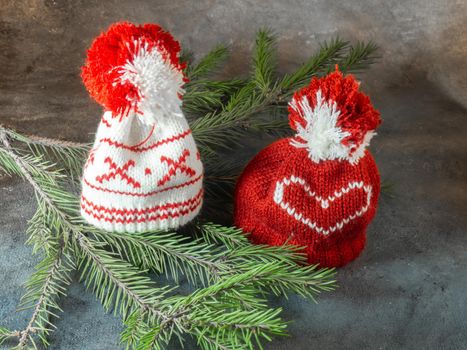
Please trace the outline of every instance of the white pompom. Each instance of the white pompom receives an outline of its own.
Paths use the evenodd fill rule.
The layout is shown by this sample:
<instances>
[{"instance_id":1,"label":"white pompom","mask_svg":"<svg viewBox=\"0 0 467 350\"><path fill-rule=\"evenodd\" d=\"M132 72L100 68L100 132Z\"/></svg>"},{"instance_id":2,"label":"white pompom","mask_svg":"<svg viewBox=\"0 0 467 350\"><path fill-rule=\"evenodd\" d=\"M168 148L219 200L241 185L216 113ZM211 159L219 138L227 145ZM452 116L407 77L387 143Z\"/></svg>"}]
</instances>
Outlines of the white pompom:
<instances>
[{"instance_id":1,"label":"white pompom","mask_svg":"<svg viewBox=\"0 0 467 350\"><path fill-rule=\"evenodd\" d=\"M183 117L181 109L181 97L184 93L184 77L182 72L178 69L172 66L168 60L164 58L162 52L156 47L148 49L148 43L139 41L134 41L135 52L132 60L128 60L126 64L120 67L118 71L120 76L118 83L124 83L129 82L137 88L139 93L139 100L130 101L131 105L137 107L137 114L144 123L149 124L155 124L158 119L169 117Z\"/></svg>"}]
</instances>

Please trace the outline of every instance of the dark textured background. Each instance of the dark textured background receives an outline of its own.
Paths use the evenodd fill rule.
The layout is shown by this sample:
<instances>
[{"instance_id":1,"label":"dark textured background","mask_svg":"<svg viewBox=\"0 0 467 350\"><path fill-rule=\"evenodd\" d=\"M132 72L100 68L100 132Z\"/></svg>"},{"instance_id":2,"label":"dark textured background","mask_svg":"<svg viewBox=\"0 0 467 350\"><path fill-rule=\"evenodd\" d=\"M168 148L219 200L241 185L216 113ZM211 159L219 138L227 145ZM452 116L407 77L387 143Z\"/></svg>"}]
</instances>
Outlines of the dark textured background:
<instances>
[{"instance_id":1,"label":"dark textured background","mask_svg":"<svg viewBox=\"0 0 467 350\"><path fill-rule=\"evenodd\" d=\"M296 297L279 301L285 308L284 316L295 321L290 326L291 337L271 342L270 349L467 349L467 140L467 3L463 1L412 0L297 1L213 1L120 1L0 0L0 121L23 132L78 141L91 141L101 109L90 100L81 84L78 73L91 39L113 22L123 19L139 22L158 22L171 31L188 48L201 56L218 42L232 44L233 54L224 73L229 76L246 74L255 32L259 27L268 26L278 33L279 64L282 72L291 71L317 48L317 43L337 35L350 40L373 40L380 45L381 61L361 77L364 87L380 110L385 121L371 147L384 178L396 184L396 198L383 198L377 215L368 232L368 246L360 258L338 272L340 289L332 293L324 294L315 306ZM21 285L29 276L36 261L29 247L24 247L26 222L34 212L33 193L29 187L15 179L0 177L0 324L15 329L24 328L29 313L15 313L15 308L23 291ZM52 338L52 349L118 349L119 319L104 313L94 296L75 283L63 303L64 313Z\"/></svg>"}]
</instances>

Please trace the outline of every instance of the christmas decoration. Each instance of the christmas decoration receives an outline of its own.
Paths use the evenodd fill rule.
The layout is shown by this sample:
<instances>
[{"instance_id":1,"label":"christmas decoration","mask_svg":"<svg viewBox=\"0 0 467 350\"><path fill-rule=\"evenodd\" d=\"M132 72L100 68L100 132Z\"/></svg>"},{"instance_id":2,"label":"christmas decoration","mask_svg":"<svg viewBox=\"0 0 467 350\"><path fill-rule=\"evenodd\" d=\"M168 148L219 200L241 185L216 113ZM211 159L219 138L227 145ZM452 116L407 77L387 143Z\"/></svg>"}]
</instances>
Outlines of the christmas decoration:
<instances>
[{"instance_id":1,"label":"christmas decoration","mask_svg":"<svg viewBox=\"0 0 467 350\"><path fill-rule=\"evenodd\" d=\"M17 349L48 347L48 336L55 328L56 315L62 313L60 306L68 291L68 286L75 270L80 275L80 279L99 300L105 309L121 317L124 327L121 337L122 347L129 349L165 349L168 345L180 347L176 342L192 337L201 349L245 349L262 348L265 342L285 334L288 322L282 318L281 309L268 305L268 294L281 295L295 293L313 301L319 292L331 290L334 285L334 270L302 265L306 259L298 247L252 245L240 229L211 223L212 219L225 211L240 163L236 163L234 144L248 136L250 132L259 130L264 133L286 132L285 101L295 89L302 87L313 76L323 74L337 63L344 71L359 71L373 62L375 47L372 43L351 45L338 39L322 45L318 52L292 73L281 77L275 77L274 37L266 31L259 31L253 61L252 76L246 79L217 80L208 77L226 58L228 50L219 45L196 63L189 62L184 72L190 81L184 85L183 110L187 116L206 168L205 185L206 193L203 213L178 232L158 230L140 233L106 231L87 224L80 216L80 200L76 197L85 158L92 147L88 145L24 135L0 125L0 172L18 176L32 186L37 202L37 210L27 225L27 241L41 260L25 285L26 292L19 308L32 313L24 329L14 331L0 326L0 343L5 342ZM186 295L186 288L178 288L178 282L186 279L193 289ZM264 120L264 111L273 111L276 118ZM167 280L152 281L153 275L167 275ZM115 105L103 98L102 102L110 111Z\"/></svg>"},{"instance_id":2,"label":"christmas decoration","mask_svg":"<svg viewBox=\"0 0 467 350\"><path fill-rule=\"evenodd\" d=\"M82 70L83 80L91 96L107 110L102 117L96 136L96 140L84 167L82 184L81 213L88 222L107 231L136 232L174 228L184 225L195 217L201 209L203 194L203 166L190 129L181 109L181 99L184 92L182 87L186 80L183 71L184 65L179 62L180 47L170 34L154 24L139 26L126 22L113 25L96 39L89 50L86 64Z\"/></svg>"},{"instance_id":3,"label":"christmas decoration","mask_svg":"<svg viewBox=\"0 0 467 350\"><path fill-rule=\"evenodd\" d=\"M366 237L366 227L374 216L380 190L380 180L378 170L372 156L366 149L380 121L379 113L373 108L368 97L359 91L359 84L351 75L344 77L341 72L337 71L323 78L314 78L308 86L295 93L289 105L289 118L291 127L296 131L296 136L279 140L263 150L249 163L237 184L235 200L235 224L251 233L250 238L255 243L282 245L286 243L307 247L308 263L318 263L322 266L335 267L344 265L356 258L364 248Z\"/></svg>"}]
</instances>

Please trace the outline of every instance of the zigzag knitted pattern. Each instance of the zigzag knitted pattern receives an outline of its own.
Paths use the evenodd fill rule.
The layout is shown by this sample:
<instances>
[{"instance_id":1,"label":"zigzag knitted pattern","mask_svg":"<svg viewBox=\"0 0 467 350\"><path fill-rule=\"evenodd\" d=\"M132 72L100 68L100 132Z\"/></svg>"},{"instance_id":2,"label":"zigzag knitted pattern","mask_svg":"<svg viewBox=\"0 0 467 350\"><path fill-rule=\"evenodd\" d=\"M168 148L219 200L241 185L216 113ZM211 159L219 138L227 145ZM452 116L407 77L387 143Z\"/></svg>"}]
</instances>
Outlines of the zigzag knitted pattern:
<instances>
[{"instance_id":1,"label":"zigzag knitted pattern","mask_svg":"<svg viewBox=\"0 0 467 350\"><path fill-rule=\"evenodd\" d=\"M164 120L153 126L145 124L133 116L120 119L110 117L111 112L107 112L103 118L107 123L101 122L96 135L96 140L84 169L82 185L81 212L84 218L93 225L111 231L139 232L153 230L175 228L188 222L197 215L201 207L203 190L202 191L203 169L193 137L185 118L175 118Z\"/></svg>"},{"instance_id":2,"label":"zigzag knitted pattern","mask_svg":"<svg viewBox=\"0 0 467 350\"><path fill-rule=\"evenodd\" d=\"M83 71L83 79L92 96L109 110L102 116L94 144L84 168L82 181L81 214L90 223L105 230L123 232L138 232L176 228L192 220L201 209L203 196L203 165L189 126L180 108L184 79L182 67L178 60L179 46L169 33L165 32L157 25L136 26L130 23L119 23L97 38L88 53L88 59Z\"/></svg>"},{"instance_id":3,"label":"zigzag knitted pattern","mask_svg":"<svg viewBox=\"0 0 467 350\"><path fill-rule=\"evenodd\" d=\"M281 245L286 243L305 247L309 263L330 267L342 266L356 258L364 248L366 239L366 228L375 214L380 188L380 177L372 156L365 148L380 122L379 115L369 103L369 99L358 91L358 85L352 76L343 77L340 72L335 72L324 78L313 80L308 87L296 93L289 106L291 126L297 131L297 136L279 140L262 150L247 166L238 181L235 196L235 224L250 233L249 238L254 242L260 244Z\"/></svg>"}]
</instances>

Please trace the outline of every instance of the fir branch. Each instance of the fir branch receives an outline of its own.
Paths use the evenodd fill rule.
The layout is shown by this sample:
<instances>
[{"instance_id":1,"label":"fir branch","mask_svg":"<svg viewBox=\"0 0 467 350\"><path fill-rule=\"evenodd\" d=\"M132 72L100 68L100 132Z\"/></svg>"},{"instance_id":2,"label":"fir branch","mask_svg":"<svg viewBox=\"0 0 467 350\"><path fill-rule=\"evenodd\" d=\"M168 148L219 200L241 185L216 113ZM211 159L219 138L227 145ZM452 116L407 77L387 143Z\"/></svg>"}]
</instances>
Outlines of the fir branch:
<instances>
[{"instance_id":1,"label":"fir branch","mask_svg":"<svg viewBox=\"0 0 467 350\"><path fill-rule=\"evenodd\" d=\"M222 90L207 90L197 87L193 87L186 92L183 98L183 107L184 111L188 114L201 114L209 110L215 110L222 106L224 94Z\"/></svg>"},{"instance_id":2,"label":"fir branch","mask_svg":"<svg viewBox=\"0 0 467 350\"><path fill-rule=\"evenodd\" d=\"M320 47L319 51L314 55L305 63L297 69L294 73L285 75L280 84L281 88L286 92L286 96L290 96L294 91L301 88L309 82L311 78L319 72L326 71L328 67L334 69L334 65L342 56L344 52L348 47L349 43L338 38L334 38L329 42L325 42Z\"/></svg>"},{"instance_id":3,"label":"fir branch","mask_svg":"<svg viewBox=\"0 0 467 350\"><path fill-rule=\"evenodd\" d=\"M251 346L252 340L260 347L263 340L272 341L271 336L285 336L286 323L282 322L279 316L282 310L278 309L267 309L260 311L252 312L249 310L234 310L230 312L221 311L217 312L205 312L201 311L199 314L193 313L197 319L197 323L200 327L194 328L194 334L202 348L212 348L213 345L221 344L224 348L231 349L242 349ZM206 340L208 344L203 344ZM226 332L229 328L230 332Z\"/></svg>"},{"instance_id":4,"label":"fir branch","mask_svg":"<svg viewBox=\"0 0 467 350\"><path fill-rule=\"evenodd\" d=\"M120 259L112 253L105 250L103 245L90 239L80 232L76 232L73 236L75 243L75 252L79 260L78 267L81 271L81 278L86 284L96 295L101 302L106 311L113 309L115 313L119 313L125 321L128 315L137 308L151 311L151 313L159 318L165 316L155 307L173 289L168 287L157 288L154 282L142 271L125 261Z\"/></svg>"},{"instance_id":5,"label":"fir branch","mask_svg":"<svg viewBox=\"0 0 467 350\"><path fill-rule=\"evenodd\" d=\"M286 325L280 318L281 308L273 309L256 310L253 312L250 310L234 310L227 312L221 310L212 312L206 312L200 309L199 313L193 312L193 318L196 318L196 323L198 327L195 327L192 332L197 339L199 344L204 348L208 344L202 344L207 338L217 344L223 345L225 348L240 349L248 347L253 348L254 344L258 347L262 348L261 344L264 340L271 341L273 336L284 336Z\"/></svg>"},{"instance_id":6,"label":"fir branch","mask_svg":"<svg viewBox=\"0 0 467 350\"><path fill-rule=\"evenodd\" d=\"M227 227L209 222L202 224L198 222L192 227L195 228L194 233L202 236L205 241L210 243L223 245L232 250L249 244L247 237L247 235L243 233L241 229L236 228L232 227Z\"/></svg>"},{"instance_id":7,"label":"fir branch","mask_svg":"<svg viewBox=\"0 0 467 350\"><path fill-rule=\"evenodd\" d=\"M57 162L62 165L65 170L75 179L79 179L85 159L91 145L67 141L53 139L35 136L28 136L20 134L12 130L2 128L3 132L12 139L20 142L26 145L31 150L32 154L38 157L41 157L45 154L49 155Z\"/></svg>"},{"instance_id":8,"label":"fir branch","mask_svg":"<svg viewBox=\"0 0 467 350\"><path fill-rule=\"evenodd\" d=\"M120 343L125 344L125 349L127 350L135 348L140 338L150 330L145 321L146 314L140 310L136 310L129 314L128 316L124 322L123 322L125 327L120 335Z\"/></svg>"},{"instance_id":9,"label":"fir branch","mask_svg":"<svg viewBox=\"0 0 467 350\"><path fill-rule=\"evenodd\" d=\"M0 169L2 173L8 176L16 175L21 176L22 176L22 172L21 171L18 167L14 159L12 159L10 155L4 149L0 147ZM2 142L2 138L1 129L0 132L0 142Z\"/></svg>"},{"instance_id":10,"label":"fir branch","mask_svg":"<svg viewBox=\"0 0 467 350\"><path fill-rule=\"evenodd\" d=\"M20 332L19 342L15 349L22 349L26 348L29 341L37 350L37 346L34 340L35 336L39 337L44 346L48 346L47 337L51 330L55 328L49 317L58 317L55 312L62 311L58 304L58 300L60 296L64 296L66 292L66 287L70 284L71 280L69 274L74 267L71 257L63 251L64 247L59 247L53 255L47 256L35 267L36 271L31 277L26 284L27 293L23 297L19 306L20 310L33 309L33 313L27 326L24 330Z\"/></svg>"},{"instance_id":11,"label":"fir branch","mask_svg":"<svg viewBox=\"0 0 467 350\"><path fill-rule=\"evenodd\" d=\"M179 271L185 275L192 284L201 283L205 285L224 277L248 271L266 263L278 263L281 269L273 270L278 274L265 277L258 285L265 292L272 291L275 295L286 295L292 292L313 300L317 294L334 288L334 271L330 269L319 269L315 266L296 266L304 262L304 256L299 247L289 246L269 246L253 245L246 240L241 230L212 224L200 224L199 228L204 236L216 237L217 241L222 240L225 245L216 247L202 240L192 240L174 233L165 233L161 232L140 234L130 234L93 231L99 240L111 246L120 258L128 260L134 265L172 276L177 282Z\"/></svg>"},{"instance_id":12,"label":"fir branch","mask_svg":"<svg viewBox=\"0 0 467 350\"><path fill-rule=\"evenodd\" d=\"M51 258L57 238L67 247L68 238L72 237L74 255L79 259L83 280L93 289L107 310L113 309L121 314L127 326L127 337L123 339L137 348L147 345L163 348L173 336L183 339L184 334L194 336L202 348L236 349L253 346L253 338L268 339L273 335L282 333L286 325L279 319L277 310L268 308L266 300L257 296L267 292L284 295L294 292L312 299L319 291L333 289L333 271L297 266L303 259L299 248L252 246L240 230L212 224L200 224L197 231L201 239L191 240L175 233L163 235L152 233L132 236L100 233L91 229L78 218L78 200L63 188L61 173L52 164L45 161L44 154L59 161L74 174L78 174L89 145L68 145L58 142L13 134L0 127L0 168L9 174L19 174L33 186L38 202L38 209L30 223L29 240L35 246L34 251L41 245ZM206 161L207 182L224 184L212 190L212 197L228 188L236 177L229 169L216 169L216 147L229 148L240 141L248 130L279 130L286 124L281 120L261 119L264 112L278 112L283 114L287 99L293 91L307 82L311 76L323 73L336 62L345 71L359 70L372 61L374 49L368 45L347 49L347 44L339 40L323 46L319 53L290 76L274 81L274 38L264 31L259 33L255 52L253 77L249 80L210 81L201 79L222 59L223 51L214 52L191 71L195 79L186 86L187 92L184 107L192 119L201 116L193 122L193 131ZM205 287L188 296L170 296L171 289L159 288L146 276L147 269L176 276L178 272L185 274L192 283L199 279ZM30 153L11 147L8 138L28 147ZM255 276L248 275L254 270Z\"/></svg>"},{"instance_id":13,"label":"fir branch","mask_svg":"<svg viewBox=\"0 0 467 350\"><path fill-rule=\"evenodd\" d=\"M362 71L375 62L378 58L376 52L378 48L376 44L372 42L365 43L359 42L352 46L349 50L347 54L340 60L336 62L340 70L345 73L358 73ZM332 70L330 66L328 70Z\"/></svg>"},{"instance_id":14,"label":"fir branch","mask_svg":"<svg viewBox=\"0 0 467 350\"><path fill-rule=\"evenodd\" d=\"M317 294L323 291L328 291L334 289L335 285L334 277L335 273L333 269L320 269L315 265L302 265L305 261L305 256L302 250L303 248L289 245L275 246L252 245L249 241L245 239L245 235L241 230L233 228L212 224L205 224L198 227L204 237L209 241L215 239L224 243L227 248L223 260L224 264L230 267L230 273L237 273L250 270L257 266L267 263L277 263L280 269L274 270L276 274L266 277L259 283L259 287L264 289L265 293L271 291L275 294L287 296L288 293L292 292L313 300Z\"/></svg>"},{"instance_id":15,"label":"fir branch","mask_svg":"<svg viewBox=\"0 0 467 350\"><path fill-rule=\"evenodd\" d=\"M185 297L177 296L162 298L168 291L155 290L149 286L150 281L140 278L131 266L117 259L108 252L94 246L86 237L82 236L78 239L82 249L89 258L83 260L82 265L86 266L82 273L83 279L92 276L93 280L87 280L87 285L92 285L95 292L105 307L109 308L111 304L110 298L116 293L115 299L120 301L120 306L115 306L132 328L122 333L122 339L139 344L134 348L141 349L162 348L168 341L174 332L180 337L185 333L205 333L208 328L223 335L234 344L239 344L238 337L249 339L251 332L262 334L278 334L278 328L285 329L285 324L273 315L274 311L265 307L265 301L254 296L259 292L250 286L250 282L254 280L261 280L267 272L280 267L264 264L241 274L235 274L222 279L216 283ZM134 315L137 310L145 314L136 316L140 320L144 319L147 324L145 333L139 335L135 332ZM248 312L242 313L237 309L242 306L239 300L248 303ZM225 310L234 309L230 314Z\"/></svg>"},{"instance_id":16,"label":"fir branch","mask_svg":"<svg viewBox=\"0 0 467 350\"><path fill-rule=\"evenodd\" d=\"M17 174L27 180L33 188L39 204L38 211L33 218L33 225L28 231L30 236L29 241L35 245L35 252L41 247L44 251L46 258L36 266L36 272L26 284L27 291L22 300L20 307L24 309L33 308L33 313L26 329L20 332L20 337L17 349L24 349L29 342L37 349L37 345L33 339L36 334L44 345L48 345L46 337L54 326L48 317L55 315L52 310L60 310L57 298L65 293L65 286L69 284L68 274L73 266L72 261L64 251L66 245L61 222L64 217L61 212L56 206L48 191L52 187L56 186L61 177L60 173L51 169L52 165L43 160L41 156L25 155L12 148L8 138L11 134L0 128L1 151L8 160L8 167ZM68 196L60 196L59 201L65 200ZM51 235L54 229L55 234ZM47 232L44 227L48 228Z\"/></svg>"},{"instance_id":17,"label":"fir branch","mask_svg":"<svg viewBox=\"0 0 467 350\"><path fill-rule=\"evenodd\" d=\"M99 243L94 243L81 232L81 220L73 216L78 211L76 198L70 194L60 189L49 172L47 167L42 167L34 172L28 158L18 155L11 147L5 133L2 136L3 149L16 165L16 172L21 174L33 187L38 197L46 203L50 211L59 218L64 233L69 233L74 239L75 244L74 255L79 258L79 268L86 272L83 276L88 286L93 286L94 290L106 309L113 308L121 313L123 318L132 310L134 304L144 309L171 290L168 288L148 288L152 282L147 276L139 275L145 271L140 272L125 261L120 261L109 252L105 251ZM46 322L42 312L53 313L50 309L44 310L41 306L55 308L59 305L50 302L44 303L45 298L39 297L37 307L34 312L30 325L34 324L40 320L41 322L37 328L30 326L23 332L18 346L21 350L30 340L35 348L34 338L29 335L40 328L44 335L48 335L49 329L44 326L52 324ZM41 282L37 276L33 276L32 286L42 286L44 291L50 291L49 283L56 286L56 280L46 279ZM30 302L37 293L31 293L26 295L25 303ZM68 235L62 235L63 242L68 242ZM159 314L157 310L151 309L154 314ZM41 269L39 276L45 275ZM45 342L45 337L38 335Z\"/></svg>"},{"instance_id":18,"label":"fir branch","mask_svg":"<svg viewBox=\"0 0 467 350\"><path fill-rule=\"evenodd\" d=\"M245 84L244 80L238 79L233 79L231 80L220 81L200 80L187 83L185 87L186 91L183 97L183 109L188 114L189 119L220 109L226 101L226 99L240 89Z\"/></svg>"},{"instance_id":19,"label":"fir branch","mask_svg":"<svg viewBox=\"0 0 467 350\"><path fill-rule=\"evenodd\" d=\"M133 265L141 267L143 269L150 269L157 273L162 273L178 282L180 272L193 284L201 283L206 285L221 270L225 269L220 261L223 252L217 247L201 240L194 240L189 237L180 235L172 232L150 232L138 234L118 233L93 230L93 234L98 240L107 244L117 253L120 258L130 261Z\"/></svg>"},{"instance_id":20,"label":"fir branch","mask_svg":"<svg viewBox=\"0 0 467 350\"><path fill-rule=\"evenodd\" d=\"M31 220L31 226L28 230L29 237L28 242L34 245L34 252L40 248L44 249L46 254L50 253L49 249L53 246L55 240L63 239L66 243L66 238L68 231L68 227L62 225L67 219L66 214L58 207L56 203L62 203L69 211L73 211L76 202L73 202L72 196L63 191L57 190L58 183L62 180L63 176L59 171L53 169L53 165L43 160L42 154L37 156L20 153L18 150L13 149L9 141L7 132L0 127L0 140L2 147L0 147L0 154L3 154L7 160L6 164L14 173L23 178L31 185L34 191L38 205L36 213ZM54 238L54 240L47 240L47 238ZM47 243L43 244L46 239Z\"/></svg>"},{"instance_id":21,"label":"fir branch","mask_svg":"<svg viewBox=\"0 0 467 350\"><path fill-rule=\"evenodd\" d=\"M19 331L10 331L9 329L2 327L0 327L0 345L9 340L12 340L16 338L19 338L21 334L20 333Z\"/></svg>"},{"instance_id":22,"label":"fir branch","mask_svg":"<svg viewBox=\"0 0 467 350\"><path fill-rule=\"evenodd\" d=\"M299 294L307 297L322 290L331 289L333 282L329 277L334 273L322 271L315 271L315 267L309 267L299 268L295 262L301 260L295 250L291 248L288 254L296 260L288 260L287 254L281 255L282 247L272 247L266 254L262 254L264 247L252 247L244 237L234 237L230 238L238 244L244 245L243 249L237 249L236 257L232 252L223 254L223 259L210 261L201 261L191 257L192 252L186 255L180 252L177 244L171 244L176 254L194 264L200 264L211 272L214 266L217 270L215 276L211 276L213 280L220 281L186 297L170 297L160 302L158 306L157 320L148 321L143 315L138 314L137 318L156 325L148 326L148 324L138 325L133 316L127 318L126 323L128 327L122 335L122 339L134 345L136 349L162 348L169 341L171 332L182 333L187 332L187 326L190 330L197 330L205 334L210 326L218 330L221 323L207 324L201 319L194 319L195 311L201 308L200 317L209 315L208 319L212 320L222 314L230 317L221 298L215 299L221 310L209 310L200 300L209 299L221 291L225 292L229 286L236 286L227 299L231 302L236 303L234 309L248 305L248 315L252 315L250 310L255 309L255 315L260 315L258 308L262 303L253 298L263 287L272 289L275 294L285 293L286 289L298 290ZM113 247L132 246L140 239L139 235L112 234L102 233L100 237L107 237L106 242ZM239 275L250 277L255 274L255 287L252 294L240 289L242 279ZM236 322L231 331L230 337L240 329L247 328L256 329L253 325L240 318L244 323ZM107 239L110 234L115 239L126 242L117 244ZM144 249L146 241L136 243L136 249ZM125 253L132 257L139 256L145 252ZM160 322L160 312L165 313L165 321ZM159 242L159 247L154 246L155 254L160 254L157 250L162 246ZM304 289L294 286L297 282L304 285ZM305 268L310 272L307 276L303 275ZM220 329L228 328L227 322ZM264 268L258 274L258 266ZM257 255L257 260L248 261ZM166 252L167 243L162 247ZM254 248L249 251L244 247L250 247ZM152 312L151 308L144 311ZM173 239L172 233L168 239ZM327 279L328 283L321 283ZM269 269L268 265L275 266ZM157 233L152 239L157 238ZM275 284L280 285L271 288ZM193 328L194 325L201 328ZM238 344L237 340L232 344ZM151 252L145 251L146 255ZM180 237L182 244L184 240ZM145 330L141 331L142 326Z\"/></svg>"},{"instance_id":23,"label":"fir branch","mask_svg":"<svg viewBox=\"0 0 467 350\"><path fill-rule=\"evenodd\" d=\"M74 253L80 260L80 266L87 285L92 287L106 309L112 308L122 314L123 319L136 307L149 313L153 322L162 322L169 325L173 324L172 319L178 319L179 314L171 314L170 310L174 309L172 304L165 304L167 309L164 313L154 304L161 299L170 290L155 288L149 284L153 283L138 270L124 261L119 259L114 254L103 249L104 247L98 242L94 242L79 231L84 228L77 225L79 221L75 221L70 215L77 210L72 199L68 196L61 200L62 196L56 197L59 193L58 189L53 190L49 188L41 193L44 197L49 196L48 202L52 204L56 210L60 211L61 216L75 243ZM238 291L233 291L227 300L236 300L240 298L251 302L251 297L244 293L240 295ZM175 330L170 327L171 331L166 336L170 338ZM44 182L38 182L37 186L43 186ZM26 165L22 164L25 169Z\"/></svg>"},{"instance_id":24,"label":"fir branch","mask_svg":"<svg viewBox=\"0 0 467 350\"><path fill-rule=\"evenodd\" d=\"M6 133L0 128L0 151L8 157L8 162L15 174L25 179L32 187L38 197L48 206L48 210L52 211L64 222L68 222L69 216L75 214L78 207L76 198L71 194L61 189L61 186L66 178L62 173L54 168L53 164L46 161L42 155L35 155L27 154L19 150L12 147Z\"/></svg>"},{"instance_id":25,"label":"fir branch","mask_svg":"<svg viewBox=\"0 0 467 350\"><path fill-rule=\"evenodd\" d=\"M56 179L61 177L60 173L53 170L53 164L50 163L44 160L42 156L37 156L25 154L13 148L6 133L0 128L0 143L4 146L0 148L0 152L2 155L2 169L8 174L14 174L24 178L30 183L37 194L43 197L42 195L42 191L36 180L41 179L48 181L52 183L56 183Z\"/></svg>"},{"instance_id":26,"label":"fir branch","mask_svg":"<svg viewBox=\"0 0 467 350\"><path fill-rule=\"evenodd\" d=\"M251 83L246 85L233 95L222 111L210 113L196 120L192 124L192 128L193 134L198 143L202 155L204 155L206 150L211 150L220 147L230 149L235 145L239 143L239 139L245 136L245 132L248 128L248 119L253 115L260 112L274 101L280 91L278 90L263 92L256 91L256 85Z\"/></svg>"},{"instance_id":27,"label":"fir branch","mask_svg":"<svg viewBox=\"0 0 467 350\"><path fill-rule=\"evenodd\" d=\"M94 243L81 232L81 228L70 215L77 211L75 199L69 195L65 195L58 188L52 189L57 184L48 182L48 173L46 172L35 179L30 170L31 164L19 156L9 147L9 143L5 140L5 146L7 147L8 155L14 159L19 172L32 184L40 198L56 213L81 249L75 249L75 255L80 258L80 268L87 285L91 286L107 310L111 308L120 313L124 319L129 312L135 307L150 311L152 316L163 319L168 318L155 307L154 303L168 293L169 288L154 288L150 279L143 275L136 268L103 249L102 244ZM23 347L25 339L35 341L29 335L25 338L21 338L20 346ZM39 309L33 314L33 320L38 319L37 313ZM30 334L30 327L23 334ZM44 284L43 288L47 288L48 282ZM38 303L42 305L42 298Z\"/></svg>"},{"instance_id":28,"label":"fir branch","mask_svg":"<svg viewBox=\"0 0 467 350\"><path fill-rule=\"evenodd\" d=\"M275 48L276 38L270 30L260 30L257 35L256 40L256 46L253 58L253 80L259 90L264 91L268 91L270 88L273 80L276 67Z\"/></svg>"},{"instance_id":29,"label":"fir branch","mask_svg":"<svg viewBox=\"0 0 467 350\"><path fill-rule=\"evenodd\" d=\"M343 71L357 71L373 62L376 46L371 43L365 45L359 44L350 48L349 43L338 38L322 45L318 53L313 56L303 65L292 74L288 74L274 82L273 78L274 68L274 37L266 31L259 31L257 38L257 45L255 50L253 79L231 95L230 99L221 110L216 110L196 120L192 123L193 134L198 143L203 156L215 154L215 150L220 147L230 149L239 142L247 130L258 128L265 128L276 130L286 126L285 122L258 120L258 116L272 108L284 109L283 105L296 89L303 87L315 75L319 73L325 73L338 63Z\"/></svg>"},{"instance_id":30,"label":"fir branch","mask_svg":"<svg viewBox=\"0 0 467 350\"><path fill-rule=\"evenodd\" d=\"M194 121L191 126L193 131L193 134L199 145L200 151L205 159L211 154L215 154L214 150L219 147L230 149L235 145L249 127L249 120L252 116L261 112L274 103L281 91L280 87L276 85L272 86L272 82L274 71L274 48L275 38L266 29L258 32L255 49L253 78L236 91L224 105L221 110L216 110Z\"/></svg>"},{"instance_id":31,"label":"fir branch","mask_svg":"<svg viewBox=\"0 0 467 350\"><path fill-rule=\"evenodd\" d=\"M214 72L228 57L229 53L229 49L224 45L220 44L215 47L207 54L192 68L188 66L187 72L187 76L189 80L197 80L201 78L205 78Z\"/></svg>"},{"instance_id":32,"label":"fir branch","mask_svg":"<svg viewBox=\"0 0 467 350\"><path fill-rule=\"evenodd\" d=\"M278 268L276 263L260 265L244 273L229 276L220 280L214 284L195 292L188 296L174 296L166 299L163 304L168 305L172 316L165 321L159 322L150 318L146 320L145 332L137 340L135 348L140 349L162 348L168 341L168 334L175 332L187 333L197 337L199 344L206 340L203 334L211 339L215 339L216 343L231 348L243 348L247 346L251 347L254 340L260 348L262 339L270 339L270 335L283 335L286 325L279 317L280 309L270 309L265 307L266 303L264 299L257 297L258 291L253 286L253 282L263 279L263 275L271 274L274 269ZM248 310L243 310L242 300L247 300Z\"/></svg>"},{"instance_id":33,"label":"fir branch","mask_svg":"<svg viewBox=\"0 0 467 350\"><path fill-rule=\"evenodd\" d=\"M32 218L28 222L28 226L26 232L28 239L25 243L33 245L33 254L35 254L42 249L46 252L53 250L55 242L57 238L57 232L56 228L60 225L60 219L56 216L54 212L49 210L50 207L47 205L41 197L36 197L37 205L36 211Z\"/></svg>"},{"instance_id":34,"label":"fir branch","mask_svg":"<svg viewBox=\"0 0 467 350\"><path fill-rule=\"evenodd\" d=\"M291 133L288 119L286 115L279 116L281 117L274 116L270 116L266 119L261 119L257 118L253 121L248 124L248 129L253 132L267 134L267 135L283 137L283 136ZM276 107L272 112L272 113L276 112L280 108Z\"/></svg>"}]
</instances>

